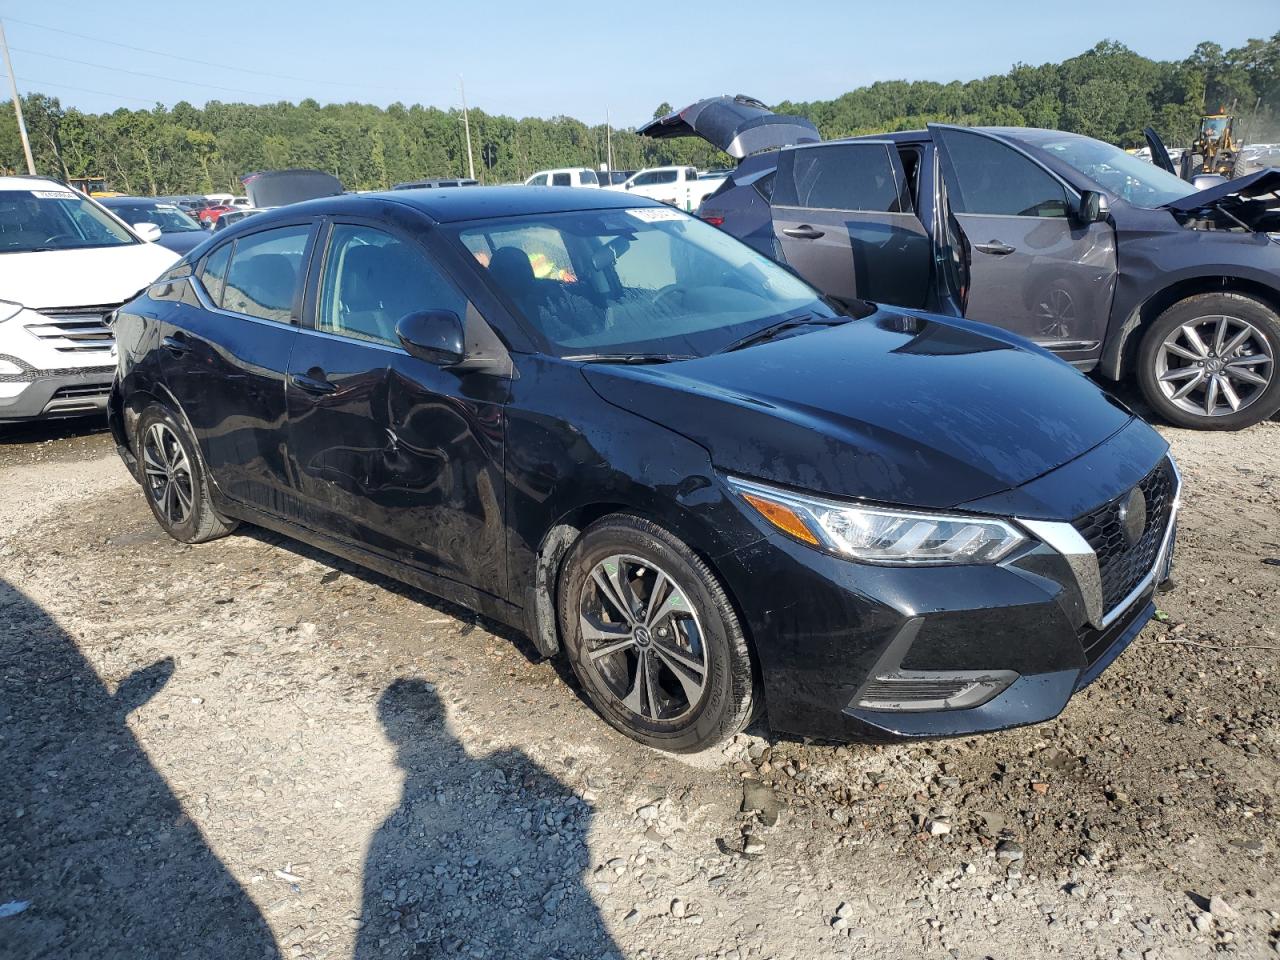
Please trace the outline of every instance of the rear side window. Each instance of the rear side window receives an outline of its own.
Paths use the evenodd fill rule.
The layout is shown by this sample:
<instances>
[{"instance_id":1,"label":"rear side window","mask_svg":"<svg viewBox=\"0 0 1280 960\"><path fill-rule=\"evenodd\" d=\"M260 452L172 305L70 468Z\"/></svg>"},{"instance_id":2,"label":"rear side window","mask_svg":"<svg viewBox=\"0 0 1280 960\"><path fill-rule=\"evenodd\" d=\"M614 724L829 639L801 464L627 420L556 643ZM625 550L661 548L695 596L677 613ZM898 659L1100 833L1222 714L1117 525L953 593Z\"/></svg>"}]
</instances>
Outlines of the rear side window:
<instances>
[{"instance_id":1,"label":"rear side window","mask_svg":"<svg viewBox=\"0 0 1280 960\"><path fill-rule=\"evenodd\" d=\"M291 322L293 305L299 287L303 258L310 231L310 225L298 225L263 231L235 241L227 273L221 304L224 309L262 319L286 323Z\"/></svg>"},{"instance_id":2,"label":"rear side window","mask_svg":"<svg viewBox=\"0 0 1280 960\"><path fill-rule=\"evenodd\" d=\"M599 185L599 181L595 172L588 170L583 170L580 175L581 184Z\"/></svg>"},{"instance_id":3,"label":"rear side window","mask_svg":"<svg viewBox=\"0 0 1280 960\"><path fill-rule=\"evenodd\" d=\"M942 143L950 161L955 183L951 184L951 202L956 213L1034 217L1066 217L1068 213L1067 194L1062 184L1037 164L1011 147L983 135L949 129L942 135Z\"/></svg>"},{"instance_id":4,"label":"rear side window","mask_svg":"<svg viewBox=\"0 0 1280 960\"><path fill-rule=\"evenodd\" d=\"M882 143L845 143L782 151L772 201L774 205L818 209L850 210L887 213L902 212L901 196L902 192L890 147Z\"/></svg>"},{"instance_id":5,"label":"rear side window","mask_svg":"<svg viewBox=\"0 0 1280 960\"><path fill-rule=\"evenodd\" d=\"M220 307L224 288L227 266L229 262L232 244L227 243L210 253L205 259L200 275L201 281L210 299L216 305Z\"/></svg>"},{"instance_id":6,"label":"rear side window","mask_svg":"<svg viewBox=\"0 0 1280 960\"><path fill-rule=\"evenodd\" d=\"M400 319L412 312L440 309L466 316L466 301L420 249L380 230L363 226L339 224L334 227L329 244L316 327L322 331L352 338L395 346L399 345L395 328Z\"/></svg>"},{"instance_id":7,"label":"rear side window","mask_svg":"<svg viewBox=\"0 0 1280 960\"><path fill-rule=\"evenodd\" d=\"M568 173L555 173L552 178L552 186L571 186L571 175Z\"/></svg>"}]
</instances>

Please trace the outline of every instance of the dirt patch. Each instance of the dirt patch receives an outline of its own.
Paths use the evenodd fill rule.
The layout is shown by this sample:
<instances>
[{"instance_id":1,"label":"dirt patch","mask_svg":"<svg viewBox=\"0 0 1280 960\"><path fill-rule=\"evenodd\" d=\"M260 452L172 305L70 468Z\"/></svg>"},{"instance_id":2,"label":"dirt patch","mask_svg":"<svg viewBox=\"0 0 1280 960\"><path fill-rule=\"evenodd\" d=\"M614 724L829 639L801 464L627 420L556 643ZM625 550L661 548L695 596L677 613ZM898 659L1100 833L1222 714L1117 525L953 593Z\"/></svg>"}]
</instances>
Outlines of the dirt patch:
<instances>
[{"instance_id":1,"label":"dirt patch","mask_svg":"<svg viewBox=\"0 0 1280 960\"><path fill-rule=\"evenodd\" d=\"M0 939L25 957L668 957L767 958L939 956L1195 958L1218 952L1271 957L1280 926L1277 791L1280 787L1280 567L1263 561L1280 558L1280 423L1229 436L1166 430L1187 483L1175 591L1160 598L1161 618L1053 723L981 738L911 746L811 745L753 734L691 764L638 748L596 718L553 664L532 662L528 643L467 612L274 535L249 531L194 549L166 539L100 435L54 442L35 467L21 443L0 450L0 749L8 774L0 780L0 915Z\"/></svg>"}]
</instances>

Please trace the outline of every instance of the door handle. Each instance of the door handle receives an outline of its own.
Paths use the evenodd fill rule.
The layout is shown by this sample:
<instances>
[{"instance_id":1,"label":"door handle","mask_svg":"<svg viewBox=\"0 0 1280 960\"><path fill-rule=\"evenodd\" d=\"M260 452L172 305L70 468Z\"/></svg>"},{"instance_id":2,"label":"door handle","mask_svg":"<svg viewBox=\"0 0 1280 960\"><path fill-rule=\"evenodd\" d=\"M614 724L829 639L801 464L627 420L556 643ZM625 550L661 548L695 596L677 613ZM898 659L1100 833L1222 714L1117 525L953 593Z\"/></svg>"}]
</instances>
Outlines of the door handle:
<instances>
[{"instance_id":1,"label":"door handle","mask_svg":"<svg viewBox=\"0 0 1280 960\"><path fill-rule=\"evenodd\" d=\"M162 341L162 346L175 356L182 356L190 350L190 345L187 341L185 336L180 333L174 335L164 337Z\"/></svg>"},{"instance_id":2,"label":"door handle","mask_svg":"<svg viewBox=\"0 0 1280 960\"><path fill-rule=\"evenodd\" d=\"M1009 245L997 240L993 240L986 243L975 244L974 248L980 252L991 255L1002 256L1008 255L1016 252L1016 247Z\"/></svg>"},{"instance_id":3,"label":"door handle","mask_svg":"<svg viewBox=\"0 0 1280 960\"><path fill-rule=\"evenodd\" d=\"M785 228L781 231L786 236L799 239L818 239L825 235L824 231L818 230L808 225L803 225L793 228Z\"/></svg>"},{"instance_id":4,"label":"door handle","mask_svg":"<svg viewBox=\"0 0 1280 960\"><path fill-rule=\"evenodd\" d=\"M312 394L325 395L335 393L337 388L333 383L324 378L322 371L320 377L314 377L307 374L293 373L289 375L290 382L299 389Z\"/></svg>"}]
</instances>

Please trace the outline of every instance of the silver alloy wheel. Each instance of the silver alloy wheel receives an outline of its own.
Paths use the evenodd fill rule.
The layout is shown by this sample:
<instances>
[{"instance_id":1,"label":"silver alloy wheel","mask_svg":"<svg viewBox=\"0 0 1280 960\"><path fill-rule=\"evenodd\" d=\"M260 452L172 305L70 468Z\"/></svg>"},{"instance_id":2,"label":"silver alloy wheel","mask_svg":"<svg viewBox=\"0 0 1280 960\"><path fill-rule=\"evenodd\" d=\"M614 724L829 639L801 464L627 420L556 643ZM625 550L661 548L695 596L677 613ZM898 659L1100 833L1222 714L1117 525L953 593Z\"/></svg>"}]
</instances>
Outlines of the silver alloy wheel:
<instances>
[{"instance_id":1,"label":"silver alloy wheel","mask_svg":"<svg viewBox=\"0 0 1280 960\"><path fill-rule=\"evenodd\" d=\"M1258 328L1244 319L1222 315L1210 315L1191 320L1174 329L1160 346L1156 356L1156 379L1164 396L1183 410L1199 416L1216 417L1230 415L1247 407L1265 392L1274 375L1275 361L1268 340Z\"/></svg>"},{"instance_id":2,"label":"silver alloy wheel","mask_svg":"<svg viewBox=\"0 0 1280 960\"><path fill-rule=\"evenodd\" d=\"M683 590L668 574L649 561L631 555L612 555L595 565L582 586L579 609L581 635L590 665L615 697L632 713L647 721L673 721L684 717L699 704L706 686L708 669L706 648L698 617Z\"/></svg>"},{"instance_id":3,"label":"silver alloy wheel","mask_svg":"<svg viewBox=\"0 0 1280 960\"><path fill-rule=\"evenodd\" d=\"M147 490L153 501L169 523L174 526L184 523L190 517L194 496L193 483L186 453L175 434L163 423L156 422L149 427L142 447Z\"/></svg>"}]
</instances>

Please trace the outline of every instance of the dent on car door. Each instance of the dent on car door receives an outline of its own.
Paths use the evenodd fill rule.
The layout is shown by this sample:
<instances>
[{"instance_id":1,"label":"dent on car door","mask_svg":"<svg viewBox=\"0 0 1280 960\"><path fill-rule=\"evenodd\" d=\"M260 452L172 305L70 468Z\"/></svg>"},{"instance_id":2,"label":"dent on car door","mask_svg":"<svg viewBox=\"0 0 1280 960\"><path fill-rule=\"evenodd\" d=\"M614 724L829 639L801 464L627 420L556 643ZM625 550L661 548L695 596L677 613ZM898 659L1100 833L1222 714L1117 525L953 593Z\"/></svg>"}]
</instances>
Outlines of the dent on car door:
<instances>
[{"instance_id":1,"label":"dent on car door","mask_svg":"<svg viewBox=\"0 0 1280 960\"><path fill-rule=\"evenodd\" d=\"M928 304L933 255L930 237L914 209L907 180L895 146L887 141L861 141L788 148L780 152L771 205L774 233L786 263L828 295L845 299L863 299L909 307L924 307Z\"/></svg>"},{"instance_id":2,"label":"dent on car door","mask_svg":"<svg viewBox=\"0 0 1280 960\"><path fill-rule=\"evenodd\" d=\"M217 247L202 259L193 282L200 303L177 310L172 328L163 330L167 386L191 425L215 483L224 495L279 516L290 516L293 498L281 431L285 418L284 381L289 355L296 338L303 269L313 228L309 222L257 231Z\"/></svg>"},{"instance_id":3,"label":"dent on car door","mask_svg":"<svg viewBox=\"0 0 1280 960\"><path fill-rule=\"evenodd\" d=\"M507 395L507 380L485 373L452 371L410 356L399 343L395 325L409 312L452 310L473 327L485 323L417 241L370 224L334 223L322 244L320 279L308 299L308 322L293 353L288 382L289 449L312 526L324 533L442 577L500 595L505 589L502 405Z\"/></svg>"},{"instance_id":4,"label":"dent on car door","mask_svg":"<svg viewBox=\"0 0 1280 960\"><path fill-rule=\"evenodd\" d=\"M1107 222L1082 223L1075 217L1077 197L1063 182L1013 144L983 132L931 124L953 217L965 237L969 260L966 316L1015 331L1073 360L1096 359L1105 334L1116 277L1116 249L1114 228Z\"/></svg>"}]
</instances>

